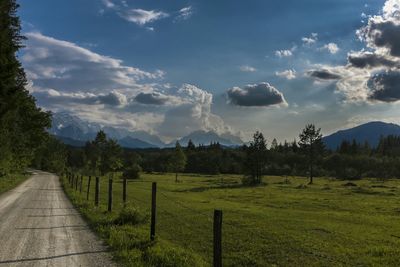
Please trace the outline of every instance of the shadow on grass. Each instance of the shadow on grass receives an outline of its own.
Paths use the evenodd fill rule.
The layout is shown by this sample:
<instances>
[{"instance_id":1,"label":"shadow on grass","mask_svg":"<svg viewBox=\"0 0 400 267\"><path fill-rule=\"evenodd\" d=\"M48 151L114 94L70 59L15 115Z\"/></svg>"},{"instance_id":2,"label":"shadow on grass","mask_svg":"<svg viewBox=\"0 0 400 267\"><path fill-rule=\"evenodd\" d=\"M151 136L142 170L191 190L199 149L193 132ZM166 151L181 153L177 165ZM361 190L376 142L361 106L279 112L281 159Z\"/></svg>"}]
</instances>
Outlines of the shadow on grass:
<instances>
[{"instance_id":1,"label":"shadow on grass","mask_svg":"<svg viewBox=\"0 0 400 267\"><path fill-rule=\"evenodd\" d=\"M202 192L210 190L230 189L247 189L264 187L268 184L264 183L259 184L261 185L245 185L238 183L234 183L236 184L222 184L214 186L210 186L196 187L187 189L177 190L172 190L171 192L196 192Z\"/></svg>"}]
</instances>

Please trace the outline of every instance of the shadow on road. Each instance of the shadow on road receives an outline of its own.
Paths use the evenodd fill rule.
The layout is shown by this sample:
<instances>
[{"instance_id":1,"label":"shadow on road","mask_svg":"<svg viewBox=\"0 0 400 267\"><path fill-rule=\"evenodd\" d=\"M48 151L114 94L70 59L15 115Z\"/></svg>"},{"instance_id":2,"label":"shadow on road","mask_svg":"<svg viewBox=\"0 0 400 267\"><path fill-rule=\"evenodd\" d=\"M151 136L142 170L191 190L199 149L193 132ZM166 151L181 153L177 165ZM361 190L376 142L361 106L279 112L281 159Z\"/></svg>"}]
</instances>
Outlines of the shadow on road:
<instances>
[{"instance_id":1,"label":"shadow on road","mask_svg":"<svg viewBox=\"0 0 400 267\"><path fill-rule=\"evenodd\" d=\"M105 253L109 251L103 250L99 251L91 251L81 252L71 253L60 255L51 256L47 257L27 258L21 259L8 260L4 260L0 261L0 264L7 264L25 262L34 261L49 260L53 259L62 258L66 257L83 255L101 253Z\"/></svg>"},{"instance_id":2,"label":"shadow on road","mask_svg":"<svg viewBox=\"0 0 400 267\"><path fill-rule=\"evenodd\" d=\"M70 216L79 216L78 212L77 214L68 214L52 215L29 215L26 217L55 217Z\"/></svg>"},{"instance_id":3,"label":"shadow on road","mask_svg":"<svg viewBox=\"0 0 400 267\"><path fill-rule=\"evenodd\" d=\"M86 229L89 227L85 225L69 225L71 226L65 225L67 226L62 226L44 227L30 227L32 228L26 227L18 227L14 229L19 230L47 230L56 229L73 228L81 228Z\"/></svg>"}]
</instances>

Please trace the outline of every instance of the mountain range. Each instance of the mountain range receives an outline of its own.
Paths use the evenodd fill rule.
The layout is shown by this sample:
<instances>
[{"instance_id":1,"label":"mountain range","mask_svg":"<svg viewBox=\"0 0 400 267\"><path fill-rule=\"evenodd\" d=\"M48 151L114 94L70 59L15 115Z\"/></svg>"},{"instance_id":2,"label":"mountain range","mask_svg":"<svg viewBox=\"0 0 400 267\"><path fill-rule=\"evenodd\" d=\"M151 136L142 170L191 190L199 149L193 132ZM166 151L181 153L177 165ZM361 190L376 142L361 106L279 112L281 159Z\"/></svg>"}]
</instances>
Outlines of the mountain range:
<instances>
[{"instance_id":1,"label":"mountain range","mask_svg":"<svg viewBox=\"0 0 400 267\"><path fill-rule=\"evenodd\" d=\"M97 123L88 122L67 113L63 112L53 114L53 121L52 128L48 131L66 144L79 147L84 145L86 141L94 139L98 131L102 130L111 138L116 139L121 146L127 148L156 148L173 147L178 140L184 146L191 140L196 145L207 145L213 142L218 142L222 145L232 147L242 145L244 142L237 136L230 134L218 134L214 132L201 130L195 131L181 138L168 143L163 142L157 135L150 134L145 131L130 131L125 129L107 126L103 126ZM377 146L381 137L391 135L396 135L400 136L400 126L396 124L376 121L363 124L349 129L341 130L322 138L327 148L334 150L339 146L343 140L351 141L355 140L359 143L367 142L373 147Z\"/></svg>"},{"instance_id":2,"label":"mountain range","mask_svg":"<svg viewBox=\"0 0 400 267\"><path fill-rule=\"evenodd\" d=\"M121 146L127 148L158 148L171 147L175 146L176 141L179 141L182 145L186 145L191 140L196 145L202 144L207 145L213 142L218 142L224 146L238 146L244 143L239 137L229 134L224 134L220 135L214 132L200 130L193 132L188 135L169 143L164 143L158 136L142 131L130 131L125 129L107 126L103 126L97 123L85 121L76 116L63 112L53 114L52 126L49 130L49 133L53 135L66 144L74 146L83 146L86 141L94 139L98 131L103 130L109 138L116 139Z\"/></svg>"}]
</instances>

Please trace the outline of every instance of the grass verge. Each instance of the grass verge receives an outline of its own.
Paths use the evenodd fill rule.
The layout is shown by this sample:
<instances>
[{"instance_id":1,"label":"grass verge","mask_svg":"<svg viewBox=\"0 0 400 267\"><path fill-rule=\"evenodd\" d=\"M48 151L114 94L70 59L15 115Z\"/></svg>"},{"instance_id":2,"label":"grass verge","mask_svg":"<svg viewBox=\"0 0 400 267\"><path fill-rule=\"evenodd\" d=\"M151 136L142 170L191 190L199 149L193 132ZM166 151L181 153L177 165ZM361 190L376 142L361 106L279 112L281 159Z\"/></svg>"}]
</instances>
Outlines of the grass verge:
<instances>
[{"instance_id":1,"label":"grass verge","mask_svg":"<svg viewBox=\"0 0 400 267\"><path fill-rule=\"evenodd\" d=\"M0 194L1 194L12 189L16 187L31 176L30 175L29 173L24 173L22 174L10 174L6 176L0 177Z\"/></svg>"},{"instance_id":2,"label":"grass verge","mask_svg":"<svg viewBox=\"0 0 400 267\"><path fill-rule=\"evenodd\" d=\"M66 178L61 178L64 190L71 201L80 212L89 224L92 229L101 237L110 248L113 254L114 260L124 266L152 266L181 267L188 266L195 267L207 266L201 257L189 249L185 249L180 246L159 238L150 242L149 233L149 216L148 211L144 210L133 204L128 204L125 208L119 203L117 208L111 213L107 212L104 203L95 208L92 201L86 201L86 194L80 193L69 186Z\"/></svg>"}]
</instances>

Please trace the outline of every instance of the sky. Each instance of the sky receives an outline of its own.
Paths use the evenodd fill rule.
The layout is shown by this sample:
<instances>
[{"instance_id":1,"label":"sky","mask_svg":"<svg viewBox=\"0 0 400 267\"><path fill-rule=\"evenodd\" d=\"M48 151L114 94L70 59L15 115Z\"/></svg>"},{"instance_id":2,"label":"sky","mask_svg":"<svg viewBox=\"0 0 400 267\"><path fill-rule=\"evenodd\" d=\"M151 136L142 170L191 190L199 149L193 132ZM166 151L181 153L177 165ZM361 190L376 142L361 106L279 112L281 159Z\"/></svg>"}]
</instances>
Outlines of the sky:
<instances>
[{"instance_id":1,"label":"sky","mask_svg":"<svg viewBox=\"0 0 400 267\"><path fill-rule=\"evenodd\" d=\"M26 46L19 54L29 81L28 88L42 108L56 112L64 111L88 121L131 130L144 130L158 135L167 142L198 130L235 134L248 141L256 130L262 131L268 140L294 140L306 123L314 123L326 134L363 123L377 120L399 123L400 77L400 0L278 0L227 1L195 0L157 1L148 0L19 0L23 34L27 37Z\"/></svg>"}]
</instances>

